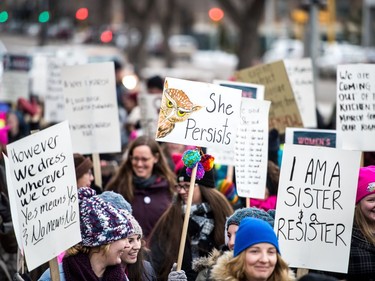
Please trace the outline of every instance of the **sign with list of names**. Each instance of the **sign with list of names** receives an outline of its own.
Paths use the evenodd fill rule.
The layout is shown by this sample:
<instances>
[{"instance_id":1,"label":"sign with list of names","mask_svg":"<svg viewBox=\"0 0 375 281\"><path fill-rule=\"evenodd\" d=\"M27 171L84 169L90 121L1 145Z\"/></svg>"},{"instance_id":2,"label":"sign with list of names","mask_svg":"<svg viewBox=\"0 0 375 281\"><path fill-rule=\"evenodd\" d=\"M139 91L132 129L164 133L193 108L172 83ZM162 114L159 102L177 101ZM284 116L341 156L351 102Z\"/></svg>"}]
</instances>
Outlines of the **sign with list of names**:
<instances>
[{"instance_id":1,"label":"sign with list of names","mask_svg":"<svg viewBox=\"0 0 375 281\"><path fill-rule=\"evenodd\" d=\"M235 150L235 166L236 186L238 195L242 197L263 199L265 196L265 191L267 170L268 148L268 122L266 122L269 113L270 103L269 101L257 100L243 97L241 107L241 118L236 141Z\"/></svg>"},{"instance_id":2,"label":"sign with list of names","mask_svg":"<svg viewBox=\"0 0 375 281\"><path fill-rule=\"evenodd\" d=\"M72 148L68 123L65 121L44 130L7 145L8 157L6 162L8 190L12 207L12 218L15 218L14 223L19 224L14 226L22 243L19 248L24 249L28 269L31 270L55 257L65 250L81 241L77 189Z\"/></svg>"},{"instance_id":3,"label":"sign with list of names","mask_svg":"<svg viewBox=\"0 0 375 281\"><path fill-rule=\"evenodd\" d=\"M348 267L356 193L360 164L361 152L315 146L311 146L306 150L306 146L285 144L281 167L274 229L278 237L280 247L283 257L291 267L346 273Z\"/></svg>"},{"instance_id":4,"label":"sign with list of names","mask_svg":"<svg viewBox=\"0 0 375 281\"><path fill-rule=\"evenodd\" d=\"M338 136L338 147L351 150L375 151L375 144L374 140L375 136L375 64L354 64L352 65L338 65L337 70L337 81L336 128Z\"/></svg>"},{"instance_id":5,"label":"sign with list of names","mask_svg":"<svg viewBox=\"0 0 375 281\"><path fill-rule=\"evenodd\" d=\"M65 103L65 111L66 117L69 121L73 146L73 151L83 154L100 153L113 153L120 152L121 148L119 116L116 94L114 64L113 62L105 62L103 63L92 63L84 65L68 66L63 67L61 73Z\"/></svg>"},{"instance_id":6,"label":"sign with list of names","mask_svg":"<svg viewBox=\"0 0 375 281\"><path fill-rule=\"evenodd\" d=\"M234 147L236 138L237 128L240 118L241 94L240 90L221 86L209 83L197 82L167 77L165 80L159 115L156 137L156 141L168 142L205 147L216 147L229 148Z\"/></svg>"}]
</instances>

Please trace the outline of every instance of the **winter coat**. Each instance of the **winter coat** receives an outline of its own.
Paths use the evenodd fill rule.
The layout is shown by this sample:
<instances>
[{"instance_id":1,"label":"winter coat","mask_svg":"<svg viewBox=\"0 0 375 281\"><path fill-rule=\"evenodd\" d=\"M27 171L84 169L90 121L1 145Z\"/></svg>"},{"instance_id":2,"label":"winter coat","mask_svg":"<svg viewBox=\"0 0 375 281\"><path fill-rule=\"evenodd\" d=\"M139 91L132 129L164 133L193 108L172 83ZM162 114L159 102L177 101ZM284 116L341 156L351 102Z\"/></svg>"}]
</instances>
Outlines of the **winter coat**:
<instances>
[{"instance_id":1,"label":"winter coat","mask_svg":"<svg viewBox=\"0 0 375 281\"><path fill-rule=\"evenodd\" d=\"M240 281L237 277L233 276L228 272L227 267L228 262L232 259L233 259L233 251L228 251L223 253L223 255L218 258L216 265L214 265L211 271L211 280L220 281ZM289 276L288 281L294 281L296 280L294 274L290 269L289 272Z\"/></svg>"},{"instance_id":2,"label":"winter coat","mask_svg":"<svg viewBox=\"0 0 375 281\"><path fill-rule=\"evenodd\" d=\"M198 277L197 275L196 281L211 281L210 276L212 268L217 262L219 258L223 253L224 252L217 250L215 247L207 257L202 257L194 260L192 264L192 267L194 271L198 272Z\"/></svg>"}]
</instances>

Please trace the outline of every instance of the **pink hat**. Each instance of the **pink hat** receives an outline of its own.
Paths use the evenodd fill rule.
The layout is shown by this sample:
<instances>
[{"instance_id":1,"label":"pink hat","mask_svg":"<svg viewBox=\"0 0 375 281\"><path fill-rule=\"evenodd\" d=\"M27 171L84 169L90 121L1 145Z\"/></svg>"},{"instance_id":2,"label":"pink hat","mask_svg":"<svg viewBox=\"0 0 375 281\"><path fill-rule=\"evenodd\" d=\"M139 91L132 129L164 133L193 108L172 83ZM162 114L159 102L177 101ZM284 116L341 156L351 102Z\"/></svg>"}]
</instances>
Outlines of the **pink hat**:
<instances>
[{"instance_id":1,"label":"pink hat","mask_svg":"<svg viewBox=\"0 0 375 281\"><path fill-rule=\"evenodd\" d=\"M363 198L371 194L375 194L375 166L368 166L366 167L361 167L359 173L358 183L356 200L356 204L360 202Z\"/></svg>"}]
</instances>

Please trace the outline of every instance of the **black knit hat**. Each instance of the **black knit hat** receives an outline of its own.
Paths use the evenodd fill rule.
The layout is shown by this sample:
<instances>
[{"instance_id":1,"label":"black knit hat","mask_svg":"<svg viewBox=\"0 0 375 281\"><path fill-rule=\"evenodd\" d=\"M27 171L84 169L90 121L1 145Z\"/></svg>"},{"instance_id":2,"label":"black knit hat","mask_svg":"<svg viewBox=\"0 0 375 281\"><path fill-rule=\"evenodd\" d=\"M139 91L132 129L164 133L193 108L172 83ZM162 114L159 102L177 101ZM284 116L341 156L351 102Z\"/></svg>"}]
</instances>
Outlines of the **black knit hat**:
<instances>
[{"instance_id":1,"label":"black knit hat","mask_svg":"<svg viewBox=\"0 0 375 281\"><path fill-rule=\"evenodd\" d=\"M210 188L215 188L215 170L213 169L210 170L205 172L205 173L202 179L198 180L197 178L195 182L196 183L205 187ZM191 177L187 175L186 170L187 167L185 166L179 170L177 178L177 182L190 182Z\"/></svg>"}]
</instances>

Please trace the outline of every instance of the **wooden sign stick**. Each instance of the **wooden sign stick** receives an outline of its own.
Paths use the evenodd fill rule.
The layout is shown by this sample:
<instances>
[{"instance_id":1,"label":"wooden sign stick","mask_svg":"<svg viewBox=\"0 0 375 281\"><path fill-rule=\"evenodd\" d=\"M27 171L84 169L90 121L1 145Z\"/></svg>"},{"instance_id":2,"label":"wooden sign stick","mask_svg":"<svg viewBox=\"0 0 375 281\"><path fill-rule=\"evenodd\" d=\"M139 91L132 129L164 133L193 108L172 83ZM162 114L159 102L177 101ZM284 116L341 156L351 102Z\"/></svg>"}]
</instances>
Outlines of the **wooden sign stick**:
<instances>
[{"instance_id":1,"label":"wooden sign stick","mask_svg":"<svg viewBox=\"0 0 375 281\"><path fill-rule=\"evenodd\" d=\"M95 184L101 188L103 188L102 185L102 176L101 172L100 157L98 153L94 153L92 154L93 162L94 175L95 179Z\"/></svg>"},{"instance_id":2,"label":"wooden sign stick","mask_svg":"<svg viewBox=\"0 0 375 281\"><path fill-rule=\"evenodd\" d=\"M296 275L298 276L296 276L298 279L303 276L307 274L308 274L309 270L304 268L299 268L297 269L297 273Z\"/></svg>"},{"instance_id":3,"label":"wooden sign stick","mask_svg":"<svg viewBox=\"0 0 375 281\"><path fill-rule=\"evenodd\" d=\"M188 226L188 224L190 216L190 212L192 201L194 191L196 175L197 171L197 164L192 170L192 171L189 190L188 197L184 219L183 227L181 237L179 251L177 263L177 271L181 270L184 251Z\"/></svg>"}]
</instances>

